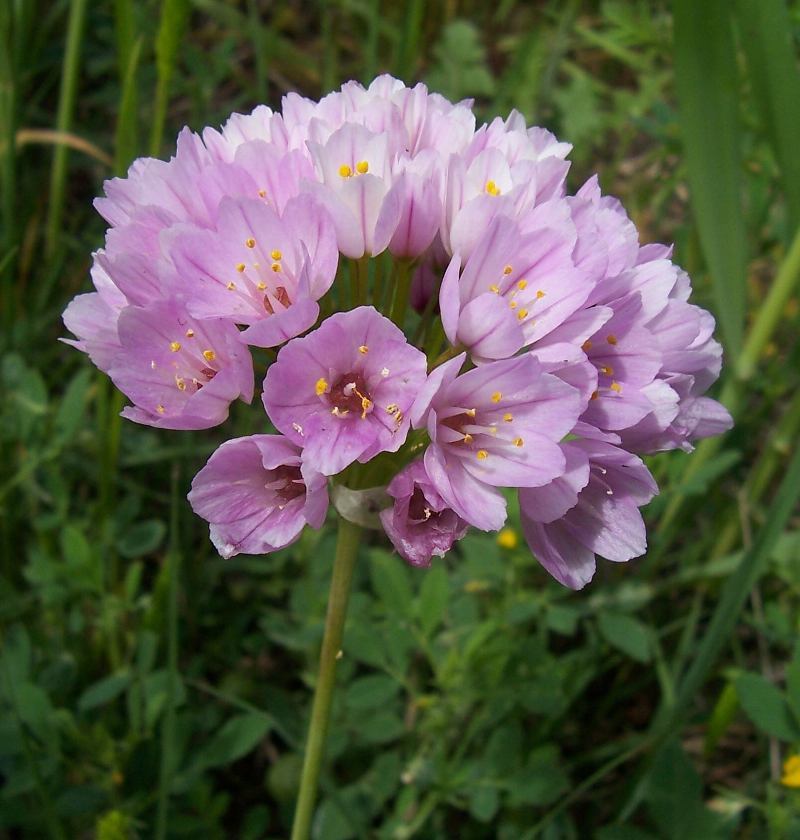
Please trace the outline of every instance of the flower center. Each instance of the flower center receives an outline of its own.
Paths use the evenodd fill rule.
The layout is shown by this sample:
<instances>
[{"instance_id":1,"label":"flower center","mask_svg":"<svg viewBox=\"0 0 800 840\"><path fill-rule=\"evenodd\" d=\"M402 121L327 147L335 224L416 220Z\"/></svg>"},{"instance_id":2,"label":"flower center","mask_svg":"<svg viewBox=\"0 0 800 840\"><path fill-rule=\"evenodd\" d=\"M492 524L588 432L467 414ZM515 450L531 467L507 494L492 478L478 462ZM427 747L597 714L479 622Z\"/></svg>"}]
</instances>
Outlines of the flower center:
<instances>
[{"instance_id":1,"label":"flower center","mask_svg":"<svg viewBox=\"0 0 800 840\"><path fill-rule=\"evenodd\" d=\"M282 465L270 471L270 476L266 486L273 490L283 506L294 499L305 494L306 489L301 473L300 467L295 465Z\"/></svg>"},{"instance_id":2,"label":"flower center","mask_svg":"<svg viewBox=\"0 0 800 840\"><path fill-rule=\"evenodd\" d=\"M430 509L428 502L422 490L417 486L414 490L409 503L409 518L414 521L419 522L427 521L432 518L436 518L438 513Z\"/></svg>"},{"instance_id":3,"label":"flower center","mask_svg":"<svg viewBox=\"0 0 800 840\"><path fill-rule=\"evenodd\" d=\"M351 412L360 412L361 419L365 419L367 414L372 410L373 403L363 377L360 373L347 373L334 383L327 395L332 408L332 413L343 416Z\"/></svg>"}]
</instances>

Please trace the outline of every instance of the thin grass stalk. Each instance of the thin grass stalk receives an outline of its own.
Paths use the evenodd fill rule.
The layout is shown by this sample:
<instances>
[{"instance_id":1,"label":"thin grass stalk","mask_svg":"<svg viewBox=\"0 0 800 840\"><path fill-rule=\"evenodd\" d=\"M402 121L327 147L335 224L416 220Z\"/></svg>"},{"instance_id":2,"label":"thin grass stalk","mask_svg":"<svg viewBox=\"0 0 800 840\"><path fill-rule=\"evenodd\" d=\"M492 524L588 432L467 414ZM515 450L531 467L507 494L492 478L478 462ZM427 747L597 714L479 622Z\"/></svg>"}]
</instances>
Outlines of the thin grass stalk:
<instances>
[{"instance_id":1,"label":"thin grass stalk","mask_svg":"<svg viewBox=\"0 0 800 840\"><path fill-rule=\"evenodd\" d=\"M178 596L180 567L179 512L182 499L179 490L179 469L176 463L172 468L171 486L170 544L167 556L168 591L167 596L167 667L168 675L166 693L164 718L161 729L161 756L157 803L156 840L164 840L167 835L167 826L169 795L175 770L175 704L178 680Z\"/></svg>"},{"instance_id":2,"label":"thin grass stalk","mask_svg":"<svg viewBox=\"0 0 800 840\"><path fill-rule=\"evenodd\" d=\"M138 134L138 116L137 109L138 97L137 72L142 46L142 39L140 36L127 53L126 64L122 71L122 89L115 135L115 174L122 176L139 151Z\"/></svg>"},{"instance_id":3,"label":"thin grass stalk","mask_svg":"<svg viewBox=\"0 0 800 840\"><path fill-rule=\"evenodd\" d=\"M333 30L333 0L320 0L320 33L322 41L321 78L321 86L323 91L331 91L336 85L338 71L337 66L338 60L336 43Z\"/></svg>"},{"instance_id":4,"label":"thin grass stalk","mask_svg":"<svg viewBox=\"0 0 800 840\"><path fill-rule=\"evenodd\" d=\"M411 80L418 60L425 6L424 0L409 0L406 6L405 19L405 25L399 41L396 65L396 75L407 82Z\"/></svg>"},{"instance_id":5,"label":"thin grass stalk","mask_svg":"<svg viewBox=\"0 0 800 840\"><path fill-rule=\"evenodd\" d=\"M71 0L67 27L66 46L62 68L61 83L56 124L56 131L66 133L70 132L74 113L80 62L81 45L87 4L87 0ZM54 254L60 237L64 206L69 148L62 143L55 146L51 174L46 231L46 252L50 257Z\"/></svg>"}]
</instances>

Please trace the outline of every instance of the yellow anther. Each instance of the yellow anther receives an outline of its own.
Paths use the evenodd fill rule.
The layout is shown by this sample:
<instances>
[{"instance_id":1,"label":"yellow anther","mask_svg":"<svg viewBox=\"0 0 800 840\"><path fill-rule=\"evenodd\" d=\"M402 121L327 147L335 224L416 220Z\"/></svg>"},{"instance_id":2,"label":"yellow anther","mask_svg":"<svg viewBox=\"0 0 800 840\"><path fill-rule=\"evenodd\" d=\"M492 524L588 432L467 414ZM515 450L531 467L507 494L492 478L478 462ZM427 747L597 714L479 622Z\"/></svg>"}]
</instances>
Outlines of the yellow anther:
<instances>
[{"instance_id":1,"label":"yellow anther","mask_svg":"<svg viewBox=\"0 0 800 840\"><path fill-rule=\"evenodd\" d=\"M262 189L259 189L258 192L258 196L262 198L266 197L267 193L266 190Z\"/></svg>"},{"instance_id":2,"label":"yellow anther","mask_svg":"<svg viewBox=\"0 0 800 840\"><path fill-rule=\"evenodd\" d=\"M517 316L520 321L524 320L527 316L529 311L523 308L518 311Z\"/></svg>"},{"instance_id":3,"label":"yellow anther","mask_svg":"<svg viewBox=\"0 0 800 840\"><path fill-rule=\"evenodd\" d=\"M496 537L496 541L499 546L504 549L511 550L515 549L519 543L519 538L516 531L511 528L506 527L501 530Z\"/></svg>"},{"instance_id":4,"label":"yellow anther","mask_svg":"<svg viewBox=\"0 0 800 840\"><path fill-rule=\"evenodd\" d=\"M315 385L315 392L317 396L321 396L329 390L329 385L325 378L319 378Z\"/></svg>"},{"instance_id":5,"label":"yellow anther","mask_svg":"<svg viewBox=\"0 0 800 840\"><path fill-rule=\"evenodd\" d=\"M615 382L612 382L610 386L609 386L612 391L619 394L622 390L622 386L618 382L614 381Z\"/></svg>"},{"instance_id":6,"label":"yellow anther","mask_svg":"<svg viewBox=\"0 0 800 840\"><path fill-rule=\"evenodd\" d=\"M171 352L177 352L181 349L181 345L180 343L176 341L172 341L169 346Z\"/></svg>"},{"instance_id":7,"label":"yellow anther","mask_svg":"<svg viewBox=\"0 0 800 840\"><path fill-rule=\"evenodd\" d=\"M487 180L485 186L485 192L490 195L495 196L500 195L501 191L493 180Z\"/></svg>"},{"instance_id":8,"label":"yellow anther","mask_svg":"<svg viewBox=\"0 0 800 840\"><path fill-rule=\"evenodd\" d=\"M245 240L245 246L251 249L255 247L256 243L255 239L251 237L250 237Z\"/></svg>"},{"instance_id":9,"label":"yellow anther","mask_svg":"<svg viewBox=\"0 0 800 840\"><path fill-rule=\"evenodd\" d=\"M587 352L591 349L593 345L591 341L587 339L582 345L582 349L586 352Z\"/></svg>"},{"instance_id":10,"label":"yellow anther","mask_svg":"<svg viewBox=\"0 0 800 840\"><path fill-rule=\"evenodd\" d=\"M280 250L276 249L272 250L270 255L272 259L278 261L282 259L282 253Z\"/></svg>"},{"instance_id":11,"label":"yellow anther","mask_svg":"<svg viewBox=\"0 0 800 840\"><path fill-rule=\"evenodd\" d=\"M465 433L463 437L463 442L467 444L472 443L473 439L472 435L468 433Z\"/></svg>"},{"instance_id":12,"label":"yellow anther","mask_svg":"<svg viewBox=\"0 0 800 840\"><path fill-rule=\"evenodd\" d=\"M257 289L261 291L263 291L267 289L267 285L262 281L258 281L260 282L257 285Z\"/></svg>"},{"instance_id":13,"label":"yellow anther","mask_svg":"<svg viewBox=\"0 0 800 840\"><path fill-rule=\"evenodd\" d=\"M536 298L539 299L543 298L545 296L545 292L541 290L537 290L536 294Z\"/></svg>"},{"instance_id":14,"label":"yellow anther","mask_svg":"<svg viewBox=\"0 0 800 840\"><path fill-rule=\"evenodd\" d=\"M497 427L495 426L491 426L489 427L489 431L492 435L496 435L497 433Z\"/></svg>"},{"instance_id":15,"label":"yellow anther","mask_svg":"<svg viewBox=\"0 0 800 840\"><path fill-rule=\"evenodd\" d=\"M466 414L471 417L475 417L476 413L476 409L474 408L470 408L465 411Z\"/></svg>"},{"instance_id":16,"label":"yellow anther","mask_svg":"<svg viewBox=\"0 0 800 840\"><path fill-rule=\"evenodd\" d=\"M352 170L350 166L346 164L340 166L338 171L340 176L343 178L347 178L352 176Z\"/></svg>"},{"instance_id":17,"label":"yellow anther","mask_svg":"<svg viewBox=\"0 0 800 840\"><path fill-rule=\"evenodd\" d=\"M205 349L202 354L205 359L210 362L215 360L216 354L213 349Z\"/></svg>"},{"instance_id":18,"label":"yellow anther","mask_svg":"<svg viewBox=\"0 0 800 840\"><path fill-rule=\"evenodd\" d=\"M246 267L245 263L240 262L236 264L236 268L237 272L241 273L245 271Z\"/></svg>"},{"instance_id":19,"label":"yellow anther","mask_svg":"<svg viewBox=\"0 0 800 840\"><path fill-rule=\"evenodd\" d=\"M280 263L276 262L273 262L271 266L271 270L276 273L280 272L281 271L281 267Z\"/></svg>"},{"instance_id":20,"label":"yellow anther","mask_svg":"<svg viewBox=\"0 0 800 840\"><path fill-rule=\"evenodd\" d=\"M519 448L523 446L524 442L522 438L521 437L517 437L512 440L514 441L513 442L514 446Z\"/></svg>"},{"instance_id":21,"label":"yellow anther","mask_svg":"<svg viewBox=\"0 0 800 840\"><path fill-rule=\"evenodd\" d=\"M491 398L492 402L497 403L499 403L502 398L502 393L499 391L497 391L492 394Z\"/></svg>"},{"instance_id":22,"label":"yellow anther","mask_svg":"<svg viewBox=\"0 0 800 840\"><path fill-rule=\"evenodd\" d=\"M503 269L503 274L506 275L510 275L513 271L513 266L506 264Z\"/></svg>"},{"instance_id":23,"label":"yellow anther","mask_svg":"<svg viewBox=\"0 0 800 840\"><path fill-rule=\"evenodd\" d=\"M611 345L615 345L619 342L616 336L612 334L609 334L606 338L607 343Z\"/></svg>"},{"instance_id":24,"label":"yellow anther","mask_svg":"<svg viewBox=\"0 0 800 840\"><path fill-rule=\"evenodd\" d=\"M488 458L488 452L482 449L477 451L476 456L478 460L484 460Z\"/></svg>"},{"instance_id":25,"label":"yellow anther","mask_svg":"<svg viewBox=\"0 0 800 840\"><path fill-rule=\"evenodd\" d=\"M231 291L235 290L236 286L234 282L232 281L227 284L226 288Z\"/></svg>"},{"instance_id":26,"label":"yellow anther","mask_svg":"<svg viewBox=\"0 0 800 840\"><path fill-rule=\"evenodd\" d=\"M360 345L358 349L360 353L366 355L369 351L369 349L367 345Z\"/></svg>"},{"instance_id":27,"label":"yellow anther","mask_svg":"<svg viewBox=\"0 0 800 840\"><path fill-rule=\"evenodd\" d=\"M356 163L356 171L360 174L366 174L369 169L369 164L365 159Z\"/></svg>"},{"instance_id":28,"label":"yellow anther","mask_svg":"<svg viewBox=\"0 0 800 840\"><path fill-rule=\"evenodd\" d=\"M493 284L489 286L489 290L495 294L499 294L500 289L498 288L500 287L495 284Z\"/></svg>"},{"instance_id":29,"label":"yellow anther","mask_svg":"<svg viewBox=\"0 0 800 840\"><path fill-rule=\"evenodd\" d=\"M181 391L183 391L186 389L186 385L185 380L181 378L176 376L176 384L177 388Z\"/></svg>"},{"instance_id":30,"label":"yellow anther","mask_svg":"<svg viewBox=\"0 0 800 840\"><path fill-rule=\"evenodd\" d=\"M400 409L397 404L392 403L392 404L387 405L385 409L390 415L398 413Z\"/></svg>"},{"instance_id":31,"label":"yellow anther","mask_svg":"<svg viewBox=\"0 0 800 840\"><path fill-rule=\"evenodd\" d=\"M511 300L509 304L509 308L513 310L517 308L518 304L518 302L514 300Z\"/></svg>"},{"instance_id":32,"label":"yellow anther","mask_svg":"<svg viewBox=\"0 0 800 840\"><path fill-rule=\"evenodd\" d=\"M518 281L517 286L519 290L524 290L528 285L528 281L524 279L522 279Z\"/></svg>"},{"instance_id":33,"label":"yellow anther","mask_svg":"<svg viewBox=\"0 0 800 840\"><path fill-rule=\"evenodd\" d=\"M361 395L361 401L362 411L361 420L365 419L368 411L372 406L372 401L368 398Z\"/></svg>"},{"instance_id":34,"label":"yellow anther","mask_svg":"<svg viewBox=\"0 0 800 840\"><path fill-rule=\"evenodd\" d=\"M503 420L504 422L509 423L513 421L513 415L509 412L508 412L503 415Z\"/></svg>"},{"instance_id":35,"label":"yellow anther","mask_svg":"<svg viewBox=\"0 0 800 840\"><path fill-rule=\"evenodd\" d=\"M165 412L165 407L161 404L160 404L156 406L156 411L160 414L164 414Z\"/></svg>"},{"instance_id":36,"label":"yellow anther","mask_svg":"<svg viewBox=\"0 0 800 840\"><path fill-rule=\"evenodd\" d=\"M602 366L600 369L602 374L609 376L613 375L613 369L611 366L605 365L607 366Z\"/></svg>"},{"instance_id":37,"label":"yellow anther","mask_svg":"<svg viewBox=\"0 0 800 840\"><path fill-rule=\"evenodd\" d=\"M187 328L186 333L185 332L186 337L190 338L194 337L195 334L193 329L189 328L188 330Z\"/></svg>"}]
</instances>

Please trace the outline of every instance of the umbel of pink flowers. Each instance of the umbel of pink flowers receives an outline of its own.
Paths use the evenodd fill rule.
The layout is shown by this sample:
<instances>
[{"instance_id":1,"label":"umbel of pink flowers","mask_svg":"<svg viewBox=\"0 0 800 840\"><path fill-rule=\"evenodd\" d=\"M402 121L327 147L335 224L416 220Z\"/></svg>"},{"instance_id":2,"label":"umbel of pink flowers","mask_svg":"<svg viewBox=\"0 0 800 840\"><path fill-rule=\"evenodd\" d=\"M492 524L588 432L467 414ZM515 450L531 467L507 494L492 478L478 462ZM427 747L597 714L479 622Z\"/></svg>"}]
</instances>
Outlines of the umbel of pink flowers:
<instances>
[{"instance_id":1,"label":"umbel of pink flowers","mask_svg":"<svg viewBox=\"0 0 800 840\"><path fill-rule=\"evenodd\" d=\"M639 454L692 446L692 441L730 429L732 419L722 405L703 395L720 373L721 354L711 314L690 303L690 278L671 261L671 247L640 244L636 228L616 199L602 195L595 177L570 196L565 187L570 147L542 128L527 128L518 112L478 127L469 102L453 104L419 84L412 88L383 75L366 88L353 81L317 102L288 93L279 113L261 105L248 115L234 114L221 130L181 131L172 160L138 159L124 178L111 179L94 205L111 226L90 271L96 291L75 297L63 316L75 342L130 400L123 417L166 429L205 429L226 421L231 401L253 399L253 360L248 346L280 348L263 381L263 407L277 432L229 440L216 451L194 480L188 501L210 524L211 540L223 556L268 552L291 544L307 524L319 528L337 488L386 487L380 523L401 557L420 567L445 554L470 526L489 531L501 528L507 515L502 488L518 488L524 533L534 555L558 581L577 590L593 577L596 554L619 563L643 554L647 544L640 510L658 491Z\"/></svg>"}]
</instances>

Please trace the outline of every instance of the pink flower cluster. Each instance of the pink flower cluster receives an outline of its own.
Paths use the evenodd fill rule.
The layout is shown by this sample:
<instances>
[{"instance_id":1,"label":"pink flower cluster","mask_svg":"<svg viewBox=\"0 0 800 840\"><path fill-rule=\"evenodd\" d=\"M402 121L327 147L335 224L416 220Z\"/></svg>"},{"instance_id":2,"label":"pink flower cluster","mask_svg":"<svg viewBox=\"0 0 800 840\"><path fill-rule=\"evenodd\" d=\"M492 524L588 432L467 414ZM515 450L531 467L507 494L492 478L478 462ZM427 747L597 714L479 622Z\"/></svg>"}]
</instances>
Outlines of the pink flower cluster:
<instances>
[{"instance_id":1,"label":"pink flower cluster","mask_svg":"<svg viewBox=\"0 0 800 840\"><path fill-rule=\"evenodd\" d=\"M277 113L262 105L248 115L233 115L221 130L182 131L172 160L137 159L124 179L111 179L95 206L111 226L91 268L95 291L74 299L63 316L75 342L133 403L122 414L135 422L172 429L202 429L225 421L231 401L253 397L253 362L248 346L281 347L263 382L263 405L277 433L225 442L196 477L188 500L211 525L212 540L222 555L268 552L293 542L307 523L318 528L326 516L329 481L358 486L364 475L388 488L382 526L401 556L423 567L463 536L468 526L496 531L507 518L503 488L518 488L525 537L538 560L558 581L577 589L592 579L596 556L624 562L646 551L645 529L639 509L658 492L640 454L674 448L690 450L693 440L730 429L732 419L721 405L703 395L720 374L721 354L711 314L689 303L690 279L671 260L670 247L640 244L637 230L617 200L602 195L595 178L571 196L565 187L570 147L542 128L527 128L519 113L478 127L469 103L456 103L384 75L365 88L353 81L317 102L289 93ZM354 308L329 315L316 329L322 297L359 271L365 279ZM379 311L383 298L368 261L386 252L394 262L393 321ZM424 338L416 347L403 330Z\"/></svg>"}]
</instances>

